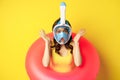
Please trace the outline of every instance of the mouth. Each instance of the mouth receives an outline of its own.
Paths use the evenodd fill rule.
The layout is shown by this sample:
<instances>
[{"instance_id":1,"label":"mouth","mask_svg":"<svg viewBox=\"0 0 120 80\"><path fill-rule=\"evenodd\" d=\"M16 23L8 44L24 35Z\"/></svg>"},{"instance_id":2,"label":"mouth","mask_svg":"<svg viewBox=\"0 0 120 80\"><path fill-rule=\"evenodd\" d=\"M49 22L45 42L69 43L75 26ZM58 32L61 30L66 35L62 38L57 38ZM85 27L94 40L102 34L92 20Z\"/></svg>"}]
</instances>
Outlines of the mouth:
<instances>
[{"instance_id":1,"label":"mouth","mask_svg":"<svg viewBox=\"0 0 120 80\"><path fill-rule=\"evenodd\" d=\"M64 38L61 38L60 42L65 42Z\"/></svg>"}]
</instances>

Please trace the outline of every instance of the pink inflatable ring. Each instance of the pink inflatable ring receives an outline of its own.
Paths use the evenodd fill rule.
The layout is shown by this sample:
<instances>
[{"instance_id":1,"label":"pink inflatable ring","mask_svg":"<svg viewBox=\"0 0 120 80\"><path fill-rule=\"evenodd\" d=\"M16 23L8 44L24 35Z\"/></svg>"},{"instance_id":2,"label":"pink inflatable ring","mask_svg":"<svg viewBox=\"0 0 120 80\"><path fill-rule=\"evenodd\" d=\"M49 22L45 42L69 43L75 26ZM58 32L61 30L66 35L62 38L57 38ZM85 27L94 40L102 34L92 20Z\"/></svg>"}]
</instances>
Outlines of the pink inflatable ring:
<instances>
[{"instance_id":1,"label":"pink inflatable ring","mask_svg":"<svg viewBox=\"0 0 120 80\"><path fill-rule=\"evenodd\" d=\"M70 72L66 73L59 73L52 70L48 67L48 68L43 67L42 62L42 57L44 52L44 48L45 46L44 42L42 38L40 38L36 41L35 42L30 48L27 54L26 59L26 69L28 74L30 78L30 80L95 80L98 72L99 70L100 63L99 59L98 54L96 51L96 50L90 42L89 44L89 41L82 37L81 37L79 41L80 45L80 47L82 58L82 65L78 67L77 67ZM53 39L53 35L54 34L50 33L47 35L52 39ZM72 33L72 37L74 38L75 34L76 33Z\"/></svg>"}]
</instances>

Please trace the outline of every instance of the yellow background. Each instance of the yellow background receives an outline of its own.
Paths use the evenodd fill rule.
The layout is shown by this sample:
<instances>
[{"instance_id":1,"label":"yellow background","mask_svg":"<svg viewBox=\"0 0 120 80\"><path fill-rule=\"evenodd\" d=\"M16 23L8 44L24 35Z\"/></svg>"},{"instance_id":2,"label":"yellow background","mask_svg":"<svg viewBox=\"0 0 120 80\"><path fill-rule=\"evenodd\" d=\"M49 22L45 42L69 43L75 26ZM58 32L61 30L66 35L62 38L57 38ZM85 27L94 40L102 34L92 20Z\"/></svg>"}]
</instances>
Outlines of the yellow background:
<instances>
[{"instance_id":1,"label":"yellow background","mask_svg":"<svg viewBox=\"0 0 120 80\"><path fill-rule=\"evenodd\" d=\"M51 27L54 21L58 18L59 18L59 5L62 0L0 0L0 80L29 80L29 78L26 72L25 67L25 58L28 50L31 45L35 40L39 38L39 33L40 29L44 29L47 33L51 32ZM99 54L101 63L100 69L99 73L97 77L97 80L120 80L120 14L120 1L118 0L63 0L66 2L67 6L66 16L72 25L72 28L73 32L78 32L81 28L85 28L87 32L85 36L84 37L88 39L96 48Z\"/></svg>"}]
</instances>

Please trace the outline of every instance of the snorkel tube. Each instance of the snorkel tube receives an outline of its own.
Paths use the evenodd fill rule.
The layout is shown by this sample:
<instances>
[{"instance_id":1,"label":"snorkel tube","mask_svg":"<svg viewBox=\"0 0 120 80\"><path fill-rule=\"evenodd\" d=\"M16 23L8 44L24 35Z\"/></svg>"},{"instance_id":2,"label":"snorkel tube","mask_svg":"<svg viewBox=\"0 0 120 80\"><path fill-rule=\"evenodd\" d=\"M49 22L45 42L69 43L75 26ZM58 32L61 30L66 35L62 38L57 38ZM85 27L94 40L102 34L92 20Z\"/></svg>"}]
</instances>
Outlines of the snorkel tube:
<instances>
[{"instance_id":1,"label":"snorkel tube","mask_svg":"<svg viewBox=\"0 0 120 80\"><path fill-rule=\"evenodd\" d=\"M60 5L60 24L63 25L65 24L65 17L66 9L66 5L63 1Z\"/></svg>"},{"instance_id":2,"label":"snorkel tube","mask_svg":"<svg viewBox=\"0 0 120 80\"><path fill-rule=\"evenodd\" d=\"M60 44L65 44L69 41L71 34L72 30L71 32L71 28L66 22L66 17L65 19L66 11L66 5L63 1L60 5L60 20L57 25L53 28L53 32L55 40ZM57 36L56 34L56 30L59 28L66 28L68 31L68 35L64 34L66 33L61 33L61 34ZM64 38L65 42L60 42L61 37L62 38Z\"/></svg>"}]
</instances>

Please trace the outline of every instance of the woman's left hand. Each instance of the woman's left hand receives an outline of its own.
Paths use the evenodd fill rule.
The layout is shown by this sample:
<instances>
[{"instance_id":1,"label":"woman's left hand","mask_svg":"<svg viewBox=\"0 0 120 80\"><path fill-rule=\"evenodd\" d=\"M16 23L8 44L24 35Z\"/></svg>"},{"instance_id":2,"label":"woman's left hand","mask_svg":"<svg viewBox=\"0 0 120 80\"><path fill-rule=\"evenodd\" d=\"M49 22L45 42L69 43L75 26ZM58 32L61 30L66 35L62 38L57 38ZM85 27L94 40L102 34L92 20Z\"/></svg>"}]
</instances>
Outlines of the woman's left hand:
<instances>
[{"instance_id":1,"label":"woman's left hand","mask_svg":"<svg viewBox=\"0 0 120 80\"><path fill-rule=\"evenodd\" d=\"M76 44L79 40L80 38L80 37L84 35L86 31L84 30L86 29L81 29L78 33L78 35L77 33L73 40Z\"/></svg>"}]
</instances>

